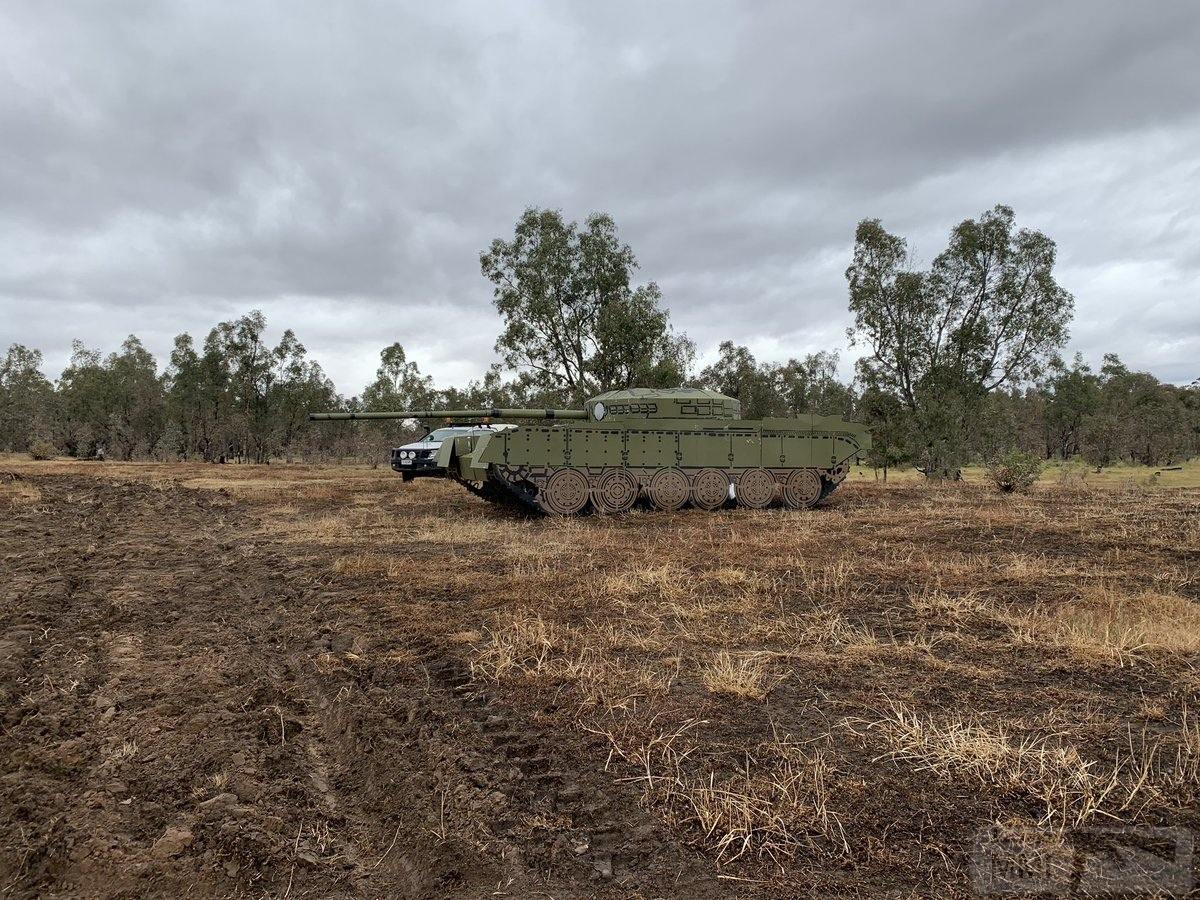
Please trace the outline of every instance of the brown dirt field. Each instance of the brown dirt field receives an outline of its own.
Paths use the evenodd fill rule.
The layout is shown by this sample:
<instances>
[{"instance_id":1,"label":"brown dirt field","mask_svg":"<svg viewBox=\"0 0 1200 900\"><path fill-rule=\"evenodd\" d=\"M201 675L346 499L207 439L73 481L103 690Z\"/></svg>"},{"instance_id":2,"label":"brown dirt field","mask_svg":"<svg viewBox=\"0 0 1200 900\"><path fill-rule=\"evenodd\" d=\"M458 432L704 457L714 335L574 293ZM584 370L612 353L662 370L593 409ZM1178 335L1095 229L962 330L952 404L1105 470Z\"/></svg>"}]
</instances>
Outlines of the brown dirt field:
<instances>
[{"instance_id":1,"label":"brown dirt field","mask_svg":"<svg viewBox=\"0 0 1200 900\"><path fill-rule=\"evenodd\" d=\"M1026 497L999 497L979 485L847 484L816 511L649 512L552 522L489 506L447 482L402 483L386 469L4 462L0 467L0 692L0 889L12 897L478 897L971 896L971 851L985 829L1033 830L1057 852L1080 854L1101 824L1197 829L1200 758L1200 490L1043 488ZM1078 872L1064 875L1063 890L1082 891Z\"/></svg>"}]
</instances>

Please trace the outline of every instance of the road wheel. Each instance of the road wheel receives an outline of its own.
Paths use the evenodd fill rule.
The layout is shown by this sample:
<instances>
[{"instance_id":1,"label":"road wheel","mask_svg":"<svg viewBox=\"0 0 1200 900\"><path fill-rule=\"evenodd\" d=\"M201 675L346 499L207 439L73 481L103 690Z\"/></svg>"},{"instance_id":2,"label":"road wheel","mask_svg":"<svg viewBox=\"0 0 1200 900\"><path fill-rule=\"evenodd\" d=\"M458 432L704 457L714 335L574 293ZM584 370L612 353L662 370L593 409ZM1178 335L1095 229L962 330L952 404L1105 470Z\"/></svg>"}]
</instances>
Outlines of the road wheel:
<instances>
[{"instance_id":1,"label":"road wheel","mask_svg":"<svg viewBox=\"0 0 1200 900\"><path fill-rule=\"evenodd\" d=\"M604 513L622 513L631 508L636 500L639 490L637 481L624 469L612 469L602 475L593 493L592 499L597 509Z\"/></svg>"},{"instance_id":2,"label":"road wheel","mask_svg":"<svg viewBox=\"0 0 1200 900\"><path fill-rule=\"evenodd\" d=\"M672 467L657 471L652 478L648 490L649 497L652 504L656 509L668 511L678 510L687 502L690 492L690 487L687 475L677 468Z\"/></svg>"},{"instance_id":3,"label":"road wheel","mask_svg":"<svg viewBox=\"0 0 1200 900\"><path fill-rule=\"evenodd\" d=\"M553 471L536 497L542 509L551 515L568 516L579 513L586 505L590 496L590 487L586 475L580 470L573 468L564 468Z\"/></svg>"},{"instance_id":4,"label":"road wheel","mask_svg":"<svg viewBox=\"0 0 1200 900\"><path fill-rule=\"evenodd\" d=\"M739 504L756 509L764 509L774 501L776 494L776 483L774 477L764 468L751 468L742 473L738 480L736 490L736 497Z\"/></svg>"},{"instance_id":5,"label":"road wheel","mask_svg":"<svg viewBox=\"0 0 1200 900\"><path fill-rule=\"evenodd\" d=\"M728 477L722 470L711 468L700 469L692 481L692 500L695 505L706 510L714 510L719 508L728 500L730 482Z\"/></svg>"},{"instance_id":6,"label":"road wheel","mask_svg":"<svg viewBox=\"0 0 1200 900\"><path fill-rule=\"evenodd\" d=\"M795 509L809 508L816 504L821 497L822 489L822 482L819 476L813 470L801 469L792 472L788 478L784 488L784 498L788 506Z\"/></svg>"}]
</instances>

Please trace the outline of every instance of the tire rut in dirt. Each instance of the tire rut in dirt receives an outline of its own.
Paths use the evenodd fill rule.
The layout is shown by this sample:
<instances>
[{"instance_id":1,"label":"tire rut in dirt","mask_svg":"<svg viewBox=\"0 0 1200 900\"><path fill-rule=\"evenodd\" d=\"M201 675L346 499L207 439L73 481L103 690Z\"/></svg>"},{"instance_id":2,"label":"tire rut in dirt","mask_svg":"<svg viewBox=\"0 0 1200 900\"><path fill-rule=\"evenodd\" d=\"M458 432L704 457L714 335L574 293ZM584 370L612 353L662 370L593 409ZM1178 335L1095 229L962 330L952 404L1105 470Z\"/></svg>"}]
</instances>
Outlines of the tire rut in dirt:
<instances>
[{"instance_id":1,"label":"tire rut in dirt","mask_svg":"<svg viewBox=\"0 0 1200 900\"><path fill-rule=\"evenodd\" d=\"M636 794L603 773L603 756L581 758L578 748L562 740L561 734L539 727L510 709L473 680L468 666L450 651L429 640L419 640L412 646L429 673L431 686L473 723L479 734L478 749L492 757L492 769L513 768L521 773L507 786L508 810L496 823L498 830L518 837L522 813L561 823L558 829L541 829L531 838L523 833L525 864L531 868L556 869L596 888L611 880L613 889L649 888L664 869L662 854L670 856L669 841L659 840L660 826L639 807ZM595 769L580 769L590 758L596 762Z\"/></svg>"}]
</instances>

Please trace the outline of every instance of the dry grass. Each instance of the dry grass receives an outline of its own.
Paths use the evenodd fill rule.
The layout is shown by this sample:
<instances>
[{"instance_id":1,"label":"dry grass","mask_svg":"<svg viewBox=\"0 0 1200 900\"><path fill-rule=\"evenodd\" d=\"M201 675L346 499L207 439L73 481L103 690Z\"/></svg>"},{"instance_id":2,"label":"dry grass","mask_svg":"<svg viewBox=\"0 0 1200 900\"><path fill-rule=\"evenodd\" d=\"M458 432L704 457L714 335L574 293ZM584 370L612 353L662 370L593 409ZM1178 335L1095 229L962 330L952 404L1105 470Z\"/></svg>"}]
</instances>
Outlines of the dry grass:
<instances>
[{"instance_id":1,"label":"dry grass","mask_svg":"<svg viewBox=\"0 0 1200 900\"><path fill-rule=\"evenodd\" d=\"M132 760L136 757L138 750L138 746L135 740L129 739L123 741L110 752L107 757L107 761L111 764L118 764Z\"/></svg>"},{"instance_id":2,"label":"dry grass","mask_svg":"<svg viewBox=\"0 0 1200 900\"><path fill-rule=\"evenodd\" d=\"M991 863L994 872L1003 877L1007 875L1019 883L1023 873L1035 873L1041 895L1068 896L1075 871L1077 853L1067 834L1058 829L1049 829L1020 816L1007 815L1001 817L977 837L977 847ZM1015 889L1010 891L994 890L993 893L1007 893L1017 896L1029 896L1035 892Z\"/></svg>"},{"instance_id":3,"label":"dry grass","mask_svg":"<svg viewBox=\"0 0 1200 900\"><path fill-rule=\"evenodd\" d=\"M926 590L910 598L914 611L921 616L958 622L989 619L996 615L994 599L975 591L952 594L935 588Z\"/></svg>"},{"instance_id":4,"label":"dry grass","mask_svg":"<svg viewBox=\"0 0 1200 900\"><path fill-rule=\"evenodd\" d=\"M4 477L3 473L0 473L0 508L11 508L34 504L40 501L42 497L41 491L34 485L25 480L18 477Z\"/></svg>"},{"instance_id":5,"label":"dry grass","mask_svg":"<svg viewBox=\"0 0 1200 900\"><path fill-rule=\"evenodd\" d=\"M611 642L622 642L619 633L611 629L577 629L549 624L538 615L524 610L501 615L484 636L473 633L474 641L457 634L458 642L476 644L470 659L471 673L477 680L495 683L515 680L544 679L549 683L567 683L573 686L576 709L581 711L632 712L646 697L667 695L679 673L680 659L627 661L610 654Z\"/></svg>"},{"instance_id":6,"label":"dry grass","mask_svg":"<svg viewBox=\"0 0 1200 900\"><path fill-rule=\"evenodd\" d=\"M830 783L838 776L826 752L810 749L777 734L740 755L732 772L689 774L686 760L695 750L695 744L685 747L686 736L699 722L691 720L633 747L609 730L604 732L615 752L640 773L625 779L641 784L644 800L663 810L671 825L696 831L715 854L718 863L730 863L749 853L780 862L806 852L838 857L850 853L842 825L830 804Z\"/></svg>"},{"instance_id":7,"label":"dry grass","mask_svg":"<svg viewBox=\"0 0 1200 900\"><path fill-rule=\"evenodd\" d=\"M710 692L742 699L761 699L786 676L772 674L769 660L755 654L739 656L722 649L701 668L700 680Z\"/></svg>"},{"instance_id":8,"label":"dry grass","mask_svg":"<svg viewBox=\"0 0 1200 900\"><path fill-rule=\"evenodd\" d=\"M865 723L866 730L885 747L884 757L910 765L916 770L944 778L966 776L983 784L1019 792L1037 802L1042 808L1041 826L1068 827L1082 826L1098 815L1124 812L1139 803L1149 802L1141 767L1119 766L1105 770L1096 761L1083 759L1077 748L1042 737L1026 736L1017 738L1003 725L945 718L922 717L902 702L892 701L875 721Z\"/></svg>"},{"instance_id":9,"label":"dry grass","mask_svg":"<svg viewBox=\"0 0 1200 900\"><path fill-rule=\"evenodd\" d=\"M511 699L553 696L564 719L608 736L617 768L642 787L643 800L683 834L694 834L724 865L762 857L782 866L869 849L901 812L874 806L872 766L888 766L895 777L918 784L934 779L975 783L1000 829L1039 828L1034 845L1049 855L1071 846L1074 827L1145 822L1150 810L1189 810L1200 784L1200 733L1190 716L1175 729L1167 695L1157 696L1164 730L1145 735L1129 730L1118 699L1130 690L1120 667L1149 652L1162 672L1184 672L1195 649L1195 560L1179 553L1193 539L1187 519L1200 511L1199 498L1183 494L1148 510L1117 494L1079 492L998 500L969 486L906 489L902 502L850 493L842 507L821 511L821 530L794 527L796 518L769 514L580 520L559 531L504 529L492 555L509 564L497 597L521 597L519 609L501 605L483 615L489 624L470 645L475 678ZM696 716L727 722L756 707L817 738L814 743L776 742L748 723L741 745L716 741ZM975 711L919 713L909 690L937 699L969 697ZM1056 687L1064 664L1090 671L1088 689ZM1015 675L1046 685L1046 697L1004 684ZM849 751L856 731L871 753L866 763ZM443 538L446 548L462 547L451 528ZM1115 706L1096 706L1097 689Z\"/></svg>"},{"instance_id":10,"label":"dry grass","mask_svg":"<svg viewBox=\"0 0 1200 900\"><path fill-rule=\"evenodd\" d=\"M868 651L878 646L879 642L870 627L859 623L853 623L837 609L828 607L821 607L799 618L798 644L803 645L814 645L823 649L831 649Z\"/></svg>"},{"instance_id":11,"label":"dry grass","mask_svg":"<svg viewBox=\"0 0 1200 900\"><path fill-rule=\"evenodd\" d=\"M1165 651L1171 653L1194 653L1200 650L1200 603L1183 597L1146 591L1131 595L1111 586L1102 586L1087 591L1076 601L1030 613L1011 623L1014 634L1019 641L1058 647L1083 655L1103 654L1122 661L1142 651Z\"/></svg>"},{"instance_id":12,"label":"dry grass","mask_svg":"<svg viewBox=\"0 0 1200 900\"><path fill-rule=\"evenodd\" d=\"M693 592L695 588L688 573L674 563L666 563L632 567L608 575L601 584L600 592L612 598L635 598L644 603L679 601Z\"/></svg>"},{"instance_id":13,"label":"dry grass","mask_svg":"<svg viewBox=\"0 0 1200 900\"><path fill-rule=\"evenodd\" d=\"M488 636L486 643L480 648L471 661L471 671L477 678L496 681L518 674L526 675L542 673L556 653L566 646L566 638L553 626L537 615L522 611L511 615L487 630Z\"/></svg>"},{"instance_id":14,"label":"dry grass","mask_svg":"<svg viewBox=\"0 0 1200 900\"><path fill-rule=\"evenodd\" d=\"M1169 737L1154 745L1149 752L1151 759L1147 761L1144 767L1151 775L1153 785L1163 803L1183 803L1194 804L1200 788L1200 720L1190 710L1188 706L1181 708L1173 742Z\"/></svg>"},{"instance_id":15,"label":"dry grass","mask_svg":"<svg viewBox=\"0 0 1200 900\"><path fill-rule=\"evenodd\" d=\"M1158 467L1139 465L1119 465L1097 470L1093 467L1074 462L1063 464L1054 461L1044 467L1038 479L1039 485L1045 487L1061 486L1075 489L1098 490L1113 490L1150 487L1159 488L1200 488L1200 459L1195 459L1176 466ZM924 477L914 469L900 469L889 472L889 482L900 487L924 484ZM978 466L966 466L963 471L963 479L969 485L984 484L987 470ZM877 473L866 467L853 467L849 476L850 482L877 483Z\"/></svg>"}]
</instances>

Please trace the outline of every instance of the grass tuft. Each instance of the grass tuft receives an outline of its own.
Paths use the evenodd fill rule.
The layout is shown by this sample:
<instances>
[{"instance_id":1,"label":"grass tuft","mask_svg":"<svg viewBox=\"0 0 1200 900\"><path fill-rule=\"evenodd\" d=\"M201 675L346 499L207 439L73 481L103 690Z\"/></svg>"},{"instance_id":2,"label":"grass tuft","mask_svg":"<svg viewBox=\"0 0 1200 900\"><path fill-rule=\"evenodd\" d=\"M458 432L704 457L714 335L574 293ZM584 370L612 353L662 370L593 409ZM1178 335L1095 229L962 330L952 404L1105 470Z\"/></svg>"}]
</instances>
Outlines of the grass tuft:
<instances>
[{"instance_id":1,"label":"grass tuft","mask_svg":"<svg viewBox=\"0 0 1200 900\"><path fill-rule=\"evenodd\" d=\"M782 680L780 676L772 676L766 659L754 654L739 656L731 653L727 650L721 650L703 666L700 673L701 681L710 692L742 699L761 699Z\"/></svg>"}]
</instances>

